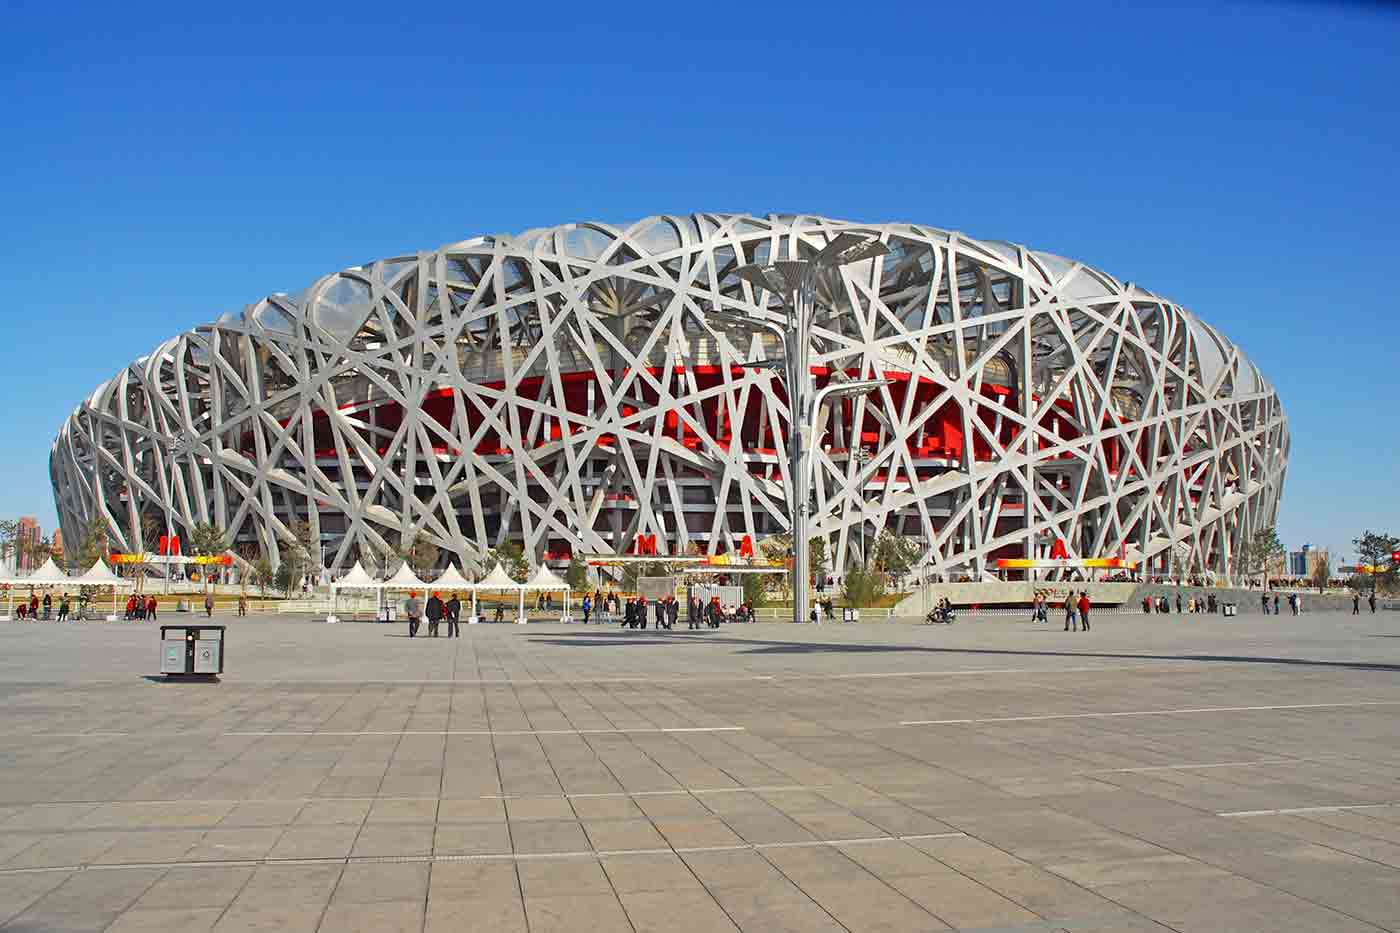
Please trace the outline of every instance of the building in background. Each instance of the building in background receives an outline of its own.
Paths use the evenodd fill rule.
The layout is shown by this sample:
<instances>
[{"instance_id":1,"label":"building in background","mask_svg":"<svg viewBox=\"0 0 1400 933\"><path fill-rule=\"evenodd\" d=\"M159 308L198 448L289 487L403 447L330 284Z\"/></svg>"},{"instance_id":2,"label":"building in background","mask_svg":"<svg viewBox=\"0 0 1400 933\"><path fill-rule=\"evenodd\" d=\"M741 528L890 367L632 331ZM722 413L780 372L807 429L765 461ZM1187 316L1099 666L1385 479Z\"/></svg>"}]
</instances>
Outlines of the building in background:
<instances>
[{"instance_id":1,"label":"building in background","mask_svg":"<svg viewBox=\"0 0 1400 933\"><path fill-rule=\"evenodd\" d=\"M778 298L735 273L742 265L808 259L844 232L880 238L889 254L841 266L819 278L810 365L818 385L880 377L883 387L833 403L812 424L811 534L824 538L836 574L866 559L861 551L885 530L917 541L925 574L949 579L993 573L998 561L1123 559L1153 573L1234 575L1241 543L1274 523L1289 453L1288 425L1276 391L1237 346L1191 312L1126 280L1052 253L908 223L861 224L806 215L696 214L652 217L627 225L584 223L472 239L328 274L297 295L277 294L169 339L98 386L72 413L52 446L51 475L61 524L74 541L94 516L107 523L116 548L152 551L151 534L189 535L205 520L225 529L237 553L279 560L301 531L334 573L419 541L439 548L438 562L473 566L486 549L518 543L532 561L560 561L572 554L737 554L790 527L787 394L771 361L782 353L772 334L726 329L735 316L782 324Z\"/></svg>"},{"instance_id":2,"label":"building in background","mask_svg":"<svg viewBox=\"0 0 1400 933\"><path fill-rule=\"evenodd\" d=\"M35 561L32 549L42 540L42 531L36 518L31 516L19 518L19 528L16 542L17 552L17 567L21 573L26 573L36 569L42 564L42 560Z\"/></svg>"},{"instance_id":3,"label":"building in background","mask_svg":"<svg viewBox=\"0 0 1400 933\"><path fill-rule=\"evenodd\" d=\"M1311 544L1304 544L1299 550L1289 552L1287 559L1287 576L1298 578L1311 578L1320 565L1327 563L1329 558L1329 550L1313 548Z\"/></svg>"}]
</instances>

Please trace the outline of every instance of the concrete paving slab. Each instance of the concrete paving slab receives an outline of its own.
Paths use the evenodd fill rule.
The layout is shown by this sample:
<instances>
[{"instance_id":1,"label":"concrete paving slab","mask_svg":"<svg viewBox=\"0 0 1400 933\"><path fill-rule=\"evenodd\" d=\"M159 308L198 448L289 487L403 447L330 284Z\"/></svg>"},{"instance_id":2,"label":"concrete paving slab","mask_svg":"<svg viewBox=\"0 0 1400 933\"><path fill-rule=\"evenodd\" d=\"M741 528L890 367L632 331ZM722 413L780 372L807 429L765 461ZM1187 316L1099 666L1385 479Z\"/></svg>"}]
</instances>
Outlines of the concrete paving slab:
<instances>
[{"instance_id":1,"label":"concrete paving slab","mask_svg":"<svg viewBox=\"0 0 1400 933\"><path fill-rule=\"evenodd\" d=\"M8 714L0 738L0 926L65 929L526 929L657 929L682 910L696 929L1000 929L1081 931L1400 928L1400 793L1393 778L1400 763L1400 643L1390 618L1313 613L1294 619L1104 616L1091 634L1067 638L1020 621L971 618L950 630L898 624L801 627L766 623L686 636L555 625L475 627L454 641L387 638L388 627L252 617L232 624L236 663L217 685L151 682L154 631L142 625L0 623L0 689Z\"/></svg>"}]
</instances>

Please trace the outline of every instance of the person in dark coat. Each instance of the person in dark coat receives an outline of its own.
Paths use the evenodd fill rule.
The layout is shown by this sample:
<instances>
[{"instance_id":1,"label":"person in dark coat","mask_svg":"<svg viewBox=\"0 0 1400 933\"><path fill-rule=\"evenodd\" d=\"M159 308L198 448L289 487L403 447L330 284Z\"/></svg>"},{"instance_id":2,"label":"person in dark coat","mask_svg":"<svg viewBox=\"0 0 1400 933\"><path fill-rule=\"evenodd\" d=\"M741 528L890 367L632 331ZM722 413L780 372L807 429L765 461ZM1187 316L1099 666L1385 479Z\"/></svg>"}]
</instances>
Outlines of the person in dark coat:
<instances>
[{"instance_id":1,"label":"person in dark coat","mask_svg":"<svg viewBox=\"0 0 1400 933\"><path fill-rule=\"evenodd\" d=\"M460 628L459 624L461 605L460 601L456 593L453 593L451 597L445 605L445 609L448 626L448 637L460 637Z\"/></svg>"},{"instance_id":2,"label":"person in dark coat","mask_svg":"<svg viewBox=\"0 0 1400 933\"><path fill-rule=\"evenodd\" d=\"M628 599L625 605L623 613L622 628L629 629L635 627L636 617L636 607L633 599Z\"/></svg>"},{"instance_id":3,"label":"person in dark coat","mask_svg":"<svg viewBox=\"0 0 1400 933\"><path fill-rule=\"evenodd\" d=\"M669 600L666 606L666 626L669 631L674 626L678 619L679 607L677 600L672 596Z\"/></svg>"},{"instance_id":4,"label":"person in dark coat","mask_svg":"<svg viewBox=\"0 0 1400 933\"><path fill-rule=\"evenodd\" d=\"M659 599L653 602L654 623L657 630L663 629L665 621L666 611L664 602Z\"/></svg>"},{"instance_id":5,"label":"person in dark coat","mask_svg":"<svg viewBox=\"0 0 1400 933\"><path fill-rule=\"evenodd\" d=\"M438 637L439 631L439 624L445 613L445 607L437 592L433 592L427 603L425 612L428 622L428 634L432 637Z\"/></svg>"},{"instance_id":6,"label":"person in dark coat","mask_svg":"<svg viewBox=\"0 0 1400 933\"><path fill-rule=\"evenodd\" d=\"M1353 614L1355 615L1359 614L1360 598L1359 591L1353 595Z\"/></svg>"}]
</instances>

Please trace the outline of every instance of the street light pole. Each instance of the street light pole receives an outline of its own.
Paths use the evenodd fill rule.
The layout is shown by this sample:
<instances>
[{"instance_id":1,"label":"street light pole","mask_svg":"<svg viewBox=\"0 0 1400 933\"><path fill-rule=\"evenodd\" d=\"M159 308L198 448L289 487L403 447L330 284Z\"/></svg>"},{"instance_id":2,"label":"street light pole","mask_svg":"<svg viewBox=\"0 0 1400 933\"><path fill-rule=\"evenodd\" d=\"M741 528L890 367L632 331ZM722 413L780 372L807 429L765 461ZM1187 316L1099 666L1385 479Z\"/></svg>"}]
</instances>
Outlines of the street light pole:
<instances>
[{"instance_id":1,"label":"street light pole","mask_svg":"<svg viewBox=\"0 0 1400 933\"><path fill-rule=\"evenodd\" d=\"M793 540L793 622L805 622L810 619L809 579L810 575L809 524L812 437L817 413L827 398L860 394L885 384L885 380L834 382L816 391L810 366L812 328L815 320L819 279L822 272L889 253L888 246L872 236L845 232L835 238L811 259L779 261L771 265L747 265L736 270L737 277L782 300L785 313L784 327L752 318L739 322L776 332L782 345L784 377L790 412L788 446L791 528Z\"/></svg>"}]
</instances>

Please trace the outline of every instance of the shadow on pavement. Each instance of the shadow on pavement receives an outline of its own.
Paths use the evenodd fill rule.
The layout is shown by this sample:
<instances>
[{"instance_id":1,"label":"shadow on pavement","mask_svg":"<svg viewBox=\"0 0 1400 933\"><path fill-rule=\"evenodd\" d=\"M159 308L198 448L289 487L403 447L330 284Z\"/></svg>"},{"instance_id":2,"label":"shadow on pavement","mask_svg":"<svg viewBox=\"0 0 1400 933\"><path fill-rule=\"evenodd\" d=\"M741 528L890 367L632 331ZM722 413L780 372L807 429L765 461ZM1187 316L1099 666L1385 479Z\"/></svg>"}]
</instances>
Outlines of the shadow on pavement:
<instances>
[{"instance_id":1,"label":"shadow on pavement","mask_svg":"<svg viewBox=\"0 0 1400 933\"><path fill-rule=\"evenodd\" d=\"M1152 654L1148 653L960 648L907 645L889 645L822 643L743 639L708 633L669 633L667 638L637 637L629 632L620 631L613 633L600 632L584 636L543 636L529 638L532 642L562 646L599 647L675 645L674 636L684 634L707 635L702 642L727 644L746 648L741 654L768 655L792 654L895 653L922 653L936 655L1015 657L1056 657L1085 659L1182 661L1273 664L1389 672L1400 672L1400 664L1319 660L1281 657L1201 654ZM701 639L687 639L689 643L700 644ZM1393 635L1375 637L1400 637Z\"/></svg>"}]
</instances>

